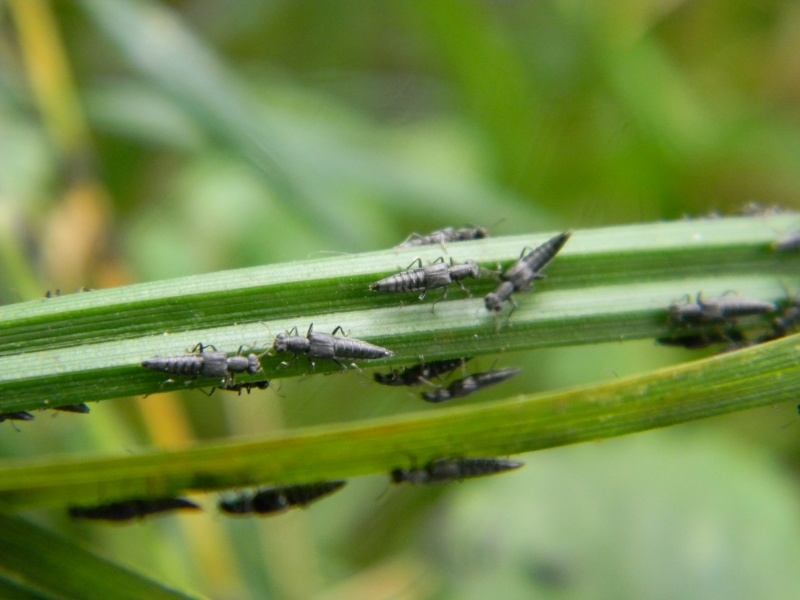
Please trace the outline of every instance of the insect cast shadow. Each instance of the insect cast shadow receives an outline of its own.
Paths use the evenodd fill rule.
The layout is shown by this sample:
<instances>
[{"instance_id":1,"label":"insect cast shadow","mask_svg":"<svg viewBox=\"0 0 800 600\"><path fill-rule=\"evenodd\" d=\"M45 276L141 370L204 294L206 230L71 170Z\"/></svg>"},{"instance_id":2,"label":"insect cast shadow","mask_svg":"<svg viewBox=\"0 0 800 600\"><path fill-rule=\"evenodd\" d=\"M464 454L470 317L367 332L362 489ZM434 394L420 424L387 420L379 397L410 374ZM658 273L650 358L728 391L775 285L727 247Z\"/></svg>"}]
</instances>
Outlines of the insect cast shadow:
<instances>
[{"instance_id":1,"label":"insect cast shadow","mask_svg":"<svg viewBox=\"0 0 800 600\"><path fill-rule=\"evenodd\" d=\"M177 510L201 510L200 506L183 498L160 498L158 499L135 499L110 503L94 506L73 506L68 509L69 515L75 519L87 519L120 522L143 518L152 515L160 514Z\"/></svg>"},{"instance_id":2,"label":"insect cast shadow","mask_svg":"<svg viewBox=\"0 0 800 600\"><path fill-rule=\"evenodd\" d=\"M259 490L251 494L243 493L234 499L219 501L219 511L232 515L266 515L280 513L294 507L304 507L343 488L347 482L343 480L337 480L270 488Z\"/></svg>"},{"instance_id":3,"label":"insect cast shadow","mask_svg":"<svg viewBox=\"0 0 800 600\"><path fill-rule=\"evenodd\" d=\"M566 243L571 235L571 231L568 230L550 239L534 249L523 248L518 261L502 273L500 277L503 281L494 291L485 297L485 305L487 310L494 313L500 313L506 300L512 304L512 309L509 314L509 318L517 306L512 296L513 292L527 291L532 289L535 280L545 278L542 272Z\"/></svg>"},{"instance_id":4,"label":"insect cast shadow","mask_svg":"<svg viewBox=\"0 0 800 600\"><path fill-rule=\"evenodd\" d=\"M331 334L315 332L311 322L306 337L301 337L296 326L286 333L281 333L276 336L273 346L273 350L278 353L290 352L294 354L291 362L287 366L292 364L298 355L305 355L313 371L315 364L312 359L321 359L332 360L344 370L348 368L340 361L343 359L370 360L393 357L394 352L358 339L343 337L336 337L337 332L345 333L341 326L337 326Z\"/></svg>"}]
</instances>

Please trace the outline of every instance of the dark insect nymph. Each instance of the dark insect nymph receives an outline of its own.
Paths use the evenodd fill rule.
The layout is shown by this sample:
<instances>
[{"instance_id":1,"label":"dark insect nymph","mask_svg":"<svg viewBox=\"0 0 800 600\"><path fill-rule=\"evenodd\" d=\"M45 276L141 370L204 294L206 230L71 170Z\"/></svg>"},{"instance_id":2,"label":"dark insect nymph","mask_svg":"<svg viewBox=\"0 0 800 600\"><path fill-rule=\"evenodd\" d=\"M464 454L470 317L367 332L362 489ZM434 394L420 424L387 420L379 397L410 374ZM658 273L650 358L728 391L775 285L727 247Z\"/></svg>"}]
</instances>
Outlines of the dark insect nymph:
<instances>
[{"instance_id":1,"label":"dark insect nymph","mask_svg":"<svg viewBox=\"0 0 800 600\"><path fill-rule=\"evenodd\" d=\"M200 510L199 506L191 501L181 498L162 498L158 499L138 499L115 502L97 506L74 506L69 508L69 515L74 518L115 521L127 521L151 515L177 510Z\"/></svg>"},{"instance_id":2,"label":"dark insect nymph","mask_svg":"<svg viewBox=\"0 0 800 600\"><path fill-rule=\"evenodd\" d=\"M219 507L222 512L235 515L258 514L271 514L281 512L292 507L305 506L346 486L346 481L338 480L336 481L318 482L310 484L303 484L271 488L259 490L252 494L242 494L237 499L220 501Z\"/></svg>"},{"instance_id":3,"label":"dark insect nymph","mask_svg":"<svg viewBox=\"0 0 800 600\"><path fill-rule=\"evenodd\" d=\"M397 468L390 473L393 483L429 484L434 483L446 483L452 481L459 481L464 479L495 474L519 468L525 465L521 462L501 459L487 458L458 458L454 459L438 459L430 462L421 468L407 470Z\"/></svg>"}]
</instances>

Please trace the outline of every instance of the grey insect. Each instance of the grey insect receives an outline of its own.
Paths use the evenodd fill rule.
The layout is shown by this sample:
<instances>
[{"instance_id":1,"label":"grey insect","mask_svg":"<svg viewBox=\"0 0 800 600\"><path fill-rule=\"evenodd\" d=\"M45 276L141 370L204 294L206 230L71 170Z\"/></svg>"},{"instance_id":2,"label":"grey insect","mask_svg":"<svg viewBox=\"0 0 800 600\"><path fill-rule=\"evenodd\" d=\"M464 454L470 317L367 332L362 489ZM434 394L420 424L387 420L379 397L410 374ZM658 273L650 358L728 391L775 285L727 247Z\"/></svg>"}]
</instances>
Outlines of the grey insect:
<instances>
[{"instance_id":1,"label":"grey insect","mask_svg":"<svg viewBox=\"0 0 800 600\"><path fill-rule=\"evenodd\" d=\"M375 373L374 378L377 383L390 386L416 386L426 383L430 383L432 379L436 378L451 372L471 360L471 357L450 359L425 363L424 362L399 372L393 371L388 374Z\"/></svg>"},{"instance_id":2,"label":"grey insect","mask_svg":"<svg viewBox=\"0 0 800 600\"><path fill-rule=\"evenodd\" d=\"M722 296L715 298L703 298L701 293L698 292L695 303L687 302L671 304L668 310L672 323L676 325L720 324L737 318L771 313L775 311L775 305L769 302L737 296Z\"/></svg>"},{"instance_id":3,"label":"grey insect","mask_svg":"<svg viewBox=\"0 0 800 600\"><path fill-rule=\"evenodd\" d=\"M90 412L90 408L84 403L77 403L79 404L64 405L52 408L55 410L75 413L82 414L87 414Z\"/></svg>"},{"instance_id":4,"label":"grey insect","mask_svg":"<svg viewBox=\"0 0 800 600\"><path fill-rule=\"evenodd\" d=\"M250 495L242 494L237 499L220 501L219 507L222 512L234 515L259 514L271 514L284 511L292 507L305 506L339 490L346 485L346 481L339 480L271 488L258 491Z\"/></svg>"},{"instance_id":5,"label":"grey insect","mask_svg":"<svg viewBox=\"0 0 800 600\"><path fill-rule=\"evenodd\" d=\"M795 251L800 249L800 231L796 231L780 238L773 243L772 247L775 251L784 252Z\"/></svg>"},{"instance_id":6,"label":"grey insect","mask_svg":"<svg viewBox=\"0 0 800 600\"><path fill-rule=\"evenodd\" d=\"M72 518L114 521L126 521L175 510L199 510L200 506L188 500L181 498L161 498L159 499L137 499L117 502L96 506L73 506L68 509L69 514Z\"/></svg>"},{"instance_id":7,"label":"grey insect","mask_svg":"<svg viewBox=\"0 0 800 600\"><path fill-rule=\"evenodd\" d=\"M513 293L530 289L534 281L545 277L541 272L552 260L561 249L571 236L571 231L568 230L552 238L534 249L524 248L518 261L504 272L500 277L503 281L497 289L485 297L485 303L486 309L492 312L500 312L505 302L509 301L513 307L511 312L515 311L516 305L512 297Z\"/></svg>"},{"instance_id":8,"label":"grey insect","mask_svg":"<svg viewBox=\"0 0 800 600\"><path fill-rule=\"evenodd\" d=\"M395 355L392 351L360 340L343 337L336 337L337 332L345 333L341 326L337 326L331 334L314 332L312 322L305 337L300 337L296 326L286 334L282 333L277 335L272 348L279 353L292 352L295 356L292 360L301 354L306 355L312 367L316 366L312 359L331 359L343 369L347 368L340 359L356 359L365 360L387 358Z\"/></svg>"},{"instance_id":9,"label":"grey insect","mask_svg":"<svg viewBox=\"0 0 800 600\"><path fill-rule=\"evenodd\" d=\"M143 361L140 365L146 368L170 374L190 377L221 378L225 383L232 382L233 376L238 373L245 373L256 375L262 372L259 357L255 354L243 355L241 346L236 355L229 357L225 352L220 352L212 345L197 344L190 354L171 357L157 357L153 359ZM211 352L204 351L207 348L213 348Z\"/></svg>"},{"instance_id":10,"label":"grey insect","mask_svg":"<svg viewBox=\"0 0 800 600\"><path fill-rule=\"evenodd\" d=\"M370 290L375 291L397 293L416 291L423 291L418 299L423 300L429 290L445 288L443 299L447 294L447 288L453 283L457 283L462 290L470 294L460 281L468 277L480 278L480 267L471 260L461 264L455 264L451 258L449 265L441 257L429 265L423 268L421 258L417 258L405 271L383 279L371 285ZM410 269L416 262L420 268Z\"/></svg>"},{"instance_id":11,"label":"grey insect","mask_svg":"<svg viewBox=\"0 0 800 600\"><path fill-rule=\"evenodd\" d=\"M507 368L503 369L477 373L455 381L444 387L440 387L434 391L422 393L423 400L433 403L439 403L456 398L462 398L470 395L482 389L498 384L511 378L519 373L521 369L515 368Z\"/></svg>"},{"instance_id":12,"label":"grey insect","mask_svg":"<svg viewBox=\"0 0 800 600\"><path fill-rule=\"evenodd\" d=\"M436 483L442 483L495 474L520 468L524 463L516 461L488 458L459 458L457 459L438 459L430 462L422 468L409 470L401 469L394 469L390 475L393 483L427 484Z\"/></svg>"},{"instance_id":13,"label":"grey insect","mask_svg":"<svg viewBox=\"0 0 800 600\"><path fill-rule=\"evenodd\" d=\"M439 244L444 248L445 244L454 242L475 240L487 238L489 235L488 229L483 227L472 227L457 229L450 227L442 229L429 233L431 234L423 235L413 233L401 244L396 248L401 249L422 246Z\"/></svg>"},{"instance_id":14,"label":"grey insect","mask_svg":"<svg viewBox=\"0 0 800 600\"><path fill-rule=\"evenodd\" d=\"M0 423L1 423L7 420L26 421L30 421L34 419L34 415L28 412L24 411L15 412L0 414Z\"/></svg>"}]
</instances>

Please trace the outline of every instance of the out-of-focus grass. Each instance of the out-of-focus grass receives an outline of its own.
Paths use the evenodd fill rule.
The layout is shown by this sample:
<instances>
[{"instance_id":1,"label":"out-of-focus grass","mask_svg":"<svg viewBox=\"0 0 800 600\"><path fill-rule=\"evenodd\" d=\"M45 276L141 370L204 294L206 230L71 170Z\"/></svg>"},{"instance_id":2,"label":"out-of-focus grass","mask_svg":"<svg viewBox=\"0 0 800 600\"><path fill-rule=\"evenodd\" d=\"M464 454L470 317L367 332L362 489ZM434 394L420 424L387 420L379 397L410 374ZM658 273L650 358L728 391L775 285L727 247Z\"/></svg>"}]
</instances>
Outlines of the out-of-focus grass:
<instances>
[{"instance_id":1,"label":"out-of-focus grass","mask_svg":"<svg viewBox=\"0 0 800 600\"><path fill-rule=\"evenodd\" d=\"M0 36L0 302L38 297L48 289L98 288L309 257L311 253L364 251L393 246L409 233L468 223L490 225L501 234L736 211L749 200L798 206L797 53L800 12L791 3L748 5L727 2L491 3L250 2L173 4L126 0L51 3L19 0L0 13L6 36ZM797 491L791 474L799 454L792 407L776 407L694 428L706 440L692 447L696 461L679 452L681 432L625 453L612 441L572 462L558 451L530 459L526 474L444 490L393 491L377 502L386 480L363 480L308 512L259 523L177 518L112 530L71 524L48 512L37 517L69 537L87 540L111 557L216 597L288 597L374 597L374 588L409 597L466 597L492 580L423 533L441 529L426 519L463 498L479 509L455 508L447 527L515 549L513 598L544 582L567 598L603 588L638 597L658 596L659 580L642 576L652 588L631 588L635 579L613 573L651 573L639 563L601 549L620 546L618 535L636 531L635 555L673 568L671 579L696 584L671 595L733 598L754 588L705 587L700 583L731 581L744 563L721 559L766 547L774 556L795 557ZM88 416L40 417L18 434L4 423L0 443L3 457L82 450L111 451L131 445L178 446L193 439L281 429L285 424L336 420L357 412L359 381L321 377L284 384L278 403L268 392L235 399L171 396L101 404ZM614 378L694 355L631 343L503 356L500 361L528 365L516 389L535 390ZM642 495L643 479L624 479L638 456L651 456L663 477L659 497L667 504L697 477L716 473L714 484L684 504L690 538L669 540L647 524L658 504L651 497L615 520L607 513ZM67 64L75 84L55 88L74 97L68 128L85 119L88 133L77 146L63 145L47 114L52 95L31 83L37 75L56 77L55 64ZM504 527L484 529L510 502L550 537L525 548L512 545ZM584 530L547 530L546 506L565 506L559 492L570 498L610 498L569 508L598 525ZM768 490L772 505L759 499L716 520L706 510L748 487ZM52 32L25 31L20 12L25 4L54 12ZM778 565L749 571L750 584L777 582L793 572ZM770 526L739 537L741 514L757 514ZM741 470L721 458L734 443L740 456L763 456ZM466 542L460 546L485 556L502 554ZM573 566L577 555L603 583ZM375 398L376 412L396 400Z\"/></svg>"}]
</instances>

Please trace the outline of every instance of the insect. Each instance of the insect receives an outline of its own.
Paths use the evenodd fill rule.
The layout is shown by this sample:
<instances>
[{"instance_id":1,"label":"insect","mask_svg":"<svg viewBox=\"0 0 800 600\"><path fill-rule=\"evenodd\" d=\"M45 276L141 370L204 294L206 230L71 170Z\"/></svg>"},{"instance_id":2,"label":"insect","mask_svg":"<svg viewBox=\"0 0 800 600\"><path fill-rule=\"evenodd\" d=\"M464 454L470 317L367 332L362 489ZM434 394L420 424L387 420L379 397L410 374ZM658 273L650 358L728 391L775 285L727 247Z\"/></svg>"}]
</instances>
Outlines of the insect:
<instances>
[{"instance_id":1,"label":"insect","mask_svg":"<svg viewBox=\"0 0 800 600\"><path fill-rule=\"evenodd\" d=\"M219 389L227 391L234 391L241 395L243 390L250 394L253 389L258 389L262 390L266 389L270 386L270 382L267 380L263 380L263 381L240 383L225 382L221 385L213 389Z\"/></svg>"},{"instance_id":2,"label":"insect","mask_svg":"<svg viewBox=\"0 0 800 600\"><path fill-rule=\"evenodd\" d=\"M342 480L271 488L258 491L251 495L242 495L233 500L224 500L219 502L219 507L222 512L239 515L248 514L267 514L281 512L293 506L305 506L344 487L347 482Z\"/></svg>"},{"instance_id":3,"label":"insect","mask_svg":"<svg viewBox=\"0 0 800 600\"><path fill-rule=\"evenodd\" d=\"M422 260L418 257L405 271L380 280L369 287L373 291L390 292L395 293L399 292L422 291L418 299L423 300L430 289L446 288L443 298L447 296L447 288L453 283L457 283L465 292L469 293L460 281L468 277L480 278L480 268L472 261L467 261L462 264L455 264L451 258L449 266L441 257L429 265L422 268ZM411 270L411 266L418 262L419 268Z\"/></svg>"},{"instance_id":4,"label":"insect","mask_svg":"<svg viewBox=\"0 0 800 600\"><path fill-rule=\"evenodd\" d=\"M568 230L552 238L534 249L524 248L518 261L500 276L503 281L497 289L485 297L485 303L486 309L492 312L498 312L502 310L503 305L507 300L513 304L512 312L516 309L516 304L511 296L514 292L523 291L530 289L534 281L545 277L541 272L557 254L571 236L571 231ZM525 250L530 250L526 255Z\"/></svg>"},{"instance_id":5,"label":"insect","mask_svg":"<svg viewBox=\"0 0 800 600\"><path fill-rule=\"evenodd\" d=\"M63 294L59 288L54 291L48 290L45 294L45 298L52 298L59 297ZM85 287L83 287L76 291L79 293L93 291L93 289Z\"/></svg>"},{"instance_id":6,"label":"insect","mask_svg":"<svg viewBox=\"0 0 800 600\"><path fill-rule=\"evenodd\" d=\"M668 336L657 338L657 343L670 346L681 346L687 349L701 349L717 343L731 343L738 344L745 341L744 335L739 329L731 328L724 333L713 331L701 331L684 335Z\"/></svg>"},{"instance_id":7,"label":"insect","mask_svg":"<svg viewBox=\"0 0 800 600\"><path fill-rule=\"evenodd\" d=\"M52 408L55 410L83 414L87 414L90 412L90 408L84 403L77 403L79 404L64 405Z\"/></svg>"},{"instance_id":8,"label":"insect","mask_svg":"<svg viewBox=\"0 0 800 600\"><path fill-rule=\"evenodd\" d=\"M773 250L781 252L792 251L800 249L800 230L786 235L775 241L772 245Z\"/></svg>"},{"instance_id":9,"label":"insect","mask_svg":"<svg viewBox=\"0 0 800 600\"><path fill-rule=\"evenodd\" d=\"M800 321L800 295L798 295L790 305L782 312L781 316L775 318L772 323L773 329L777 337L782 337L786 335L795 328Z\"/></svg>"},{"instance_id":10,"label":"insect","mask_svg":"<svg viewBox=\"0 0 800 600\"><path fill-rule=\"evenodd\" d=\"M416 386L426 383L435 378L448 373L469 361L471 357L450 359L419 364L408 368L400 372L393 371L388 374L375 373L374 376L375 381L383 385L396 386Z\"/></svg>"},{"instance_id":11,"label":"insect","mask_svg":"<svg viewBox=\"0 0 800 600\"><path fill-rule=\"evenodd\" d=\"M34 419L34 415L28 412L24 411L15 412L0 414L0 423L1 423L7 420L30 421Z\"/></svg>"},{"instance_id":12,"label":"insect","mask_svg":"<svg viewBox=\"0 0 800 600\"><path fill-rule=\"evenodd\" d=\"M483 239L489 236L487 228L481 227L473 227L458 229L449 227L435 231L427 235L422 235L414 233L396 248L401 249L422 246L440 244L444 249L445 243Z\"/></svg>"},{"instance_id":13,"label":"insect","mask_svg":"<svg viewBox=\"0 0 800 600\"><path fill-rule=\"evenodd\" d=\"M313 332L313 322L309 327L306 337L300 337L296 326L288 332L277 335L272 348L278 353L291 352L296 356L300 354L306 355L313 369L314 365L313 359L331 359L346 371L346 366L340 362L340 359L360 359L364 360L386 358L393 356L393 352L384 348L359 340L345 337L336 337L337 332L345 333L341 326L337 326L331 334Z\"/></svg>"},{"instance_id":14,"label":"insect","mask_svg":"<svg viewBox=\"0 0 800 600\"><path fill-rule=\"evenodd\" d=\"M162 498L160 499L140 499L123 501L90 507L80 507L74 506L69 508L69 515L74 518L115 521L126 521L151 515L170 511L186 509L193 510L199 510L200 506L188 500L181 498Z\"/></svg>"},{"instance_id":15,"label":"insect","mask_svg":"<svg viewBox=\"0 0 800 600\"><path fill-rule=\"evenodd\" d=\"M390 475L394 483L426 484L431 483L442 483L476 477L495 474L523 467L524 463L516 461L487 458L462 458L458 459L438 459L430 462L421 469L394 469Z\"/></svg>"},{"instance_id":16,"label":"insect","mask_svg":"<svg viewBox=\"0 0 800 600\"><path fill-rule=\"evenodd\" d=\"M423 392L422 396L427 402L438 403L452 399L465 397L484 388L498 384L518 374L521 370L517 368L508 368L498 370L476 373L467 377L454 381L446 387L440 387L432 392Z\"/></svg>"},{"instance_id":17,"label":"insect","mask_svg":"<svg viewBox=\"0 0 800 600\"><path fill-rule=\"evenodd\" d=\"M772 331L766 333L760 336L756 339L755 343L762 343L778 339L784 337L795 330L800 320L800 295L798 295L790 304L783 309L780 315L772 320Z\"/></svg>"},{"instance_id":18,"label":"insect","mask_svg":"<svg viewBox=\"0 0 800 600\"><path fill-rule=\"evenodd\" d=\"M773 303L736 296L722 296L715 298L706 299L698 292L695 302L672 303L668 309L671 321L675 324L689 325L694 324L718 324L737 318L774 312L775 307Z\"/></svg>"},{"instance_id":19,"label":"insect","mask_svg":"<svg viewBox=\"0 0 800 600\"><path fill-rule=\"evenodd\" d=\"M172 357L157 357L151 360L145 360L140 364L145 368L171 374L194 377L220 378L227 382L232 382L233 375L237 373L260 374L262 370L258 356L254 354L241 355L242 347L240 347L236 355L229 357L226 353L217 351L215 347L210 345L197 344L190 354ZM213 352L206 352L204 348L212 348Z\"/></svg>"}]
</instances>

